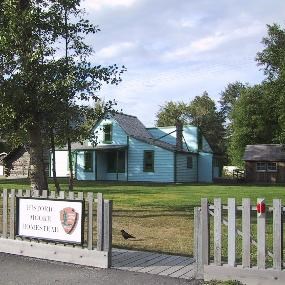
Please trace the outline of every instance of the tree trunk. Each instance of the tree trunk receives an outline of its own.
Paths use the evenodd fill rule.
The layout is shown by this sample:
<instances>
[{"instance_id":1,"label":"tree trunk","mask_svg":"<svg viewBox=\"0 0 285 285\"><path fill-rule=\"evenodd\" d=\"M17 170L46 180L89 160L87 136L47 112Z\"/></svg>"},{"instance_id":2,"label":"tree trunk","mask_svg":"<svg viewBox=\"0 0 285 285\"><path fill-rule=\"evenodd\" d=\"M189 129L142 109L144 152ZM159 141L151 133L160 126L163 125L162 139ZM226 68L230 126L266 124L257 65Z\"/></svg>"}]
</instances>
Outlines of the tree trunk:
<instances>
[{"instance_id":1,"label":"tree trunk","mask_svg":"<svg viewBox=\"0 0 285 285\"><path fill-rule=\"evenodd\" d=\"M67 140L68 147L68 151L69 165L69 173L70 171L69 180L69 191L73 191L73 169L72 158L71 141L69 137Z\"/></svg>"},{"instance_id":2,"label":"tree trunk","mask_svg":"<svg viewBox=\"0 0 285 285\"><path fill-rule=\"evenodd\" d=\"M54 186L55 184L57 195L60 191L60 186L57 179L56 170L56 165L55 150L54 133L52 127L50 130L50 139L52 154L52 168L53 176Z\"/></svg>"},{"instance_id":3,"label":"tree trunk","mask_svg":"<svg viewBox=\"0 0 285 285\"><path fill-rule=\"evenodd\" d=\"M36 124L29 129L30 145L30 175L31 189L34 190L38 190L40 191L40 195L42 194L42 190L48 190L48 185L45 173L45 167L43 155L43 149L41 131L39 124L35 123Z\"/></svg>"}]
</instances>

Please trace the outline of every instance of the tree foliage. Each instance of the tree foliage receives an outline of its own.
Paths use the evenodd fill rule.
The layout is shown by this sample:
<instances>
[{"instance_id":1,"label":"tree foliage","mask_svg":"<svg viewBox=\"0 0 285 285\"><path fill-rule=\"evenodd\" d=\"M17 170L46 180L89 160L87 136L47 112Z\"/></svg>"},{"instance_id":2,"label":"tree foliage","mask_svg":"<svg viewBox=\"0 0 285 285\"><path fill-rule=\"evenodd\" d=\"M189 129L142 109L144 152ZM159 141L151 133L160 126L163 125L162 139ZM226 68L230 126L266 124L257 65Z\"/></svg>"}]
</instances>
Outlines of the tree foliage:
<instances>
[{"instance_id":1,"label":"tree foliage","mask_svg":"<svg viewBox=\"0 0 285 285\"><path fill-rule=\"evenodd\" d=\"M233 83L229 83L226 87L225 90L221 92L221 96L219 101L220 105L220 111L226 120L227 120L229 124L231 120L231 113L235 103L240 97L242 92L245 90L248 85L242 83L238 81L237 81Z\"/></svg>"},{"instance_id":2,"label":"tree foliage","mask_svg":"<svg viewBox=\"0 0 285 285\"><path fill-rule=\"evenodd\" d=\"M228 114L229 126L228 124L229 153L230 159L232 164L243 165L242 158L246 144L285 143L285 62L285 30L276 24L268 25L268 35L261 40L265 48L257 53L256 60L258 64L264 71L265 79L260 85L251 86L234 83L235 87L234 89L229 85L225 92L222 93L221 104L223 112ZM230 90L238 90L238 93L234 91L234 95L232 97ZM224 95L229 95L229 98L234 98L233 103Z\"/></svg>"},{"instance_id":3,"label":"tree foliage","mask_svg":"<svg viewBox=\"0 0 285 285\"><path fill-rule=\"evenodd\" d=\"M232 123L231 127L233 131L229 139L229 155L231 159L231 163L234 165L242 166L243 164L242 158L244 153L245 146L249 144L257 144L272 143L272 122L270 119L270 109L267 107L268 95L263 85L257 85L252 87L247 87L246 90L241 93L241 95L235 104L231 115L232 117Z\"/></svg>"},{"instance_id":4,"label":"tree foliage","mask_svg":"<svg viewBox=\"0 0 285 285\"><path fill-rule=\"evenodd\" d=\"M55 136L66 140L69 136L77 140L77 124L86 113L86 109L78 105L78 101L98 100L98 92L101 88L103 83L118 84L121 80L121 75L125 68L119 68L115 65L104 67L91 64L88 59L93 49L84 43L84 37L88 34L95 34L99 29L87 21L79 7L81 0L60 0L56 1L48 0L17 0L13 1L3 0L0 4L0 103L1 110L0 119L0 136L15 146L22 144L30 145L31 163L31 177L33 188L42 189L48 187L44 179L43 150L44 146L49 144L49 130L53 129Z\"/></svg>"},{"instance_id":5,"label":"tree foliage","mask_svg":"<svg viewBox=\"0 0 285 285\"><path fill-rule=\"evenodd\" d=\"M223 153L224 149L224 135L223 118L221 113L217 110L215 102L209 97L207 92L204 92L201 96L197 96L188 104L181 102L176 103L171 101L162 106L157 114L157 126L165 126L176 125L177 120L183 121L183 124L190 124L199 127L211 146L214 152L219 153Z\"/></svg>"},{"instance_id":6,"label":"tree foliage","mask_svg":"<svg viewBox=\"0 0 285 285\"><path fill-rule=\"evenodd\" d=\"M263 70L266 77L266 88L269 90L270 104L274 106L275 114L277 120L276 125L277 125L275 134L273 140L276 142L285 143L285 29L280 26L276 24L266 26L269 30L267 36L263 38L262 42L265 48L260 52L258 52L256 58L258 65L262 67Z\"/></svg>"},{"instance_id":7,"label":"tree foliage","mask_svg":"<svg viewBox=\"0 0 285 285\"><path fill-rule=\"evenodd\" d=\"M225 150L225 141L224 143L225 132L224 125L223 127L224 120L221 112L217 110L216 104L214 100L209 97L207 92L203 92L202 96L196 96L189 106L189 111L188 115L190 123L200 128L203 134L206 138L215 153L223 154Z\"/></svg>"},{"instance_id":8,"label":"tree foliage","mask_svg":"<svg viewBox=\"0 0 285 285\"><path fill-rule=\"evenodd\" d=\"M177 121L178 120L183 121L181 122L185 124L189 122L188 121L186 115L188 112L188 107L186 103L182 102L178 102L168 101L170 102L166 102L163 106L161 106L157 114L156 115L157 120L156 121L156 125L159 126L175 126Z\"/></svg>"}]
</instances>

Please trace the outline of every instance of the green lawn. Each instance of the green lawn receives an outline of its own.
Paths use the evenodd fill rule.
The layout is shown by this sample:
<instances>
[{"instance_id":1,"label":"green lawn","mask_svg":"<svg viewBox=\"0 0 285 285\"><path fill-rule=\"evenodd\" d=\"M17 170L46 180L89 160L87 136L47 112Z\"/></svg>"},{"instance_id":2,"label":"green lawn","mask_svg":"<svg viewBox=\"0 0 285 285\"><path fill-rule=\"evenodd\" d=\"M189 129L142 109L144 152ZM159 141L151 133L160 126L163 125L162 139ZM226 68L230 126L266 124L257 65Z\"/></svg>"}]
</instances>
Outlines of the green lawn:
<instances>
[{"instance_id":1,"label":"green lawn","mask_svg":"<svg viewBox=\"0 0 285 285\"><path fill-rule=\"evenodd\" d=\"M242 198L252 198L252 203L256 203L256 198L265 198L268 204L272 204L272 198L278 198L285 201L285 185L237 185L229 186L210 184L133 184L83 182L75 181L75 191L85 191L102 192L107 199L112 199L114 204L113 223L113 240L114 246L130 248L151 250L190 255L194 254L192 246L193 242L193 208L199 205L201 197L206 197L212 202L214 198L221 197L225 204L228 197L235 197L240 205ZM0 181L0 189L25 189L29 188L29 182L26 180L6 180L4 179ZM135 235L138 239L131 241L126 241L121 238L120 231L123 228ZM60 180L61 184L62 190L68 190L68 185L66 180ZM53 185L49 184L52 191L54 189Z\"/></svg>"}]
</instances>

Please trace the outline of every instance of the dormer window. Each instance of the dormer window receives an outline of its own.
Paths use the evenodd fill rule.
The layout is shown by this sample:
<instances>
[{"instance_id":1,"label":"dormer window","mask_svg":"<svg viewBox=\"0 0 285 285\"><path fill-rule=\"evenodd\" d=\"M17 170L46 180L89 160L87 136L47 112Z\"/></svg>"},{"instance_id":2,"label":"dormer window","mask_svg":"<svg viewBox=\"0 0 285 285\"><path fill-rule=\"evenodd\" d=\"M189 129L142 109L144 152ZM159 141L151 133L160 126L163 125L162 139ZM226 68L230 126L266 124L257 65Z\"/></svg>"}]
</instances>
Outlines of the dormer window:
<instances>
[{"instance_id":1,"label":"dormer window","mask_svg":"<svg viewBox=\"0 0 285 285\"><path fill-rule=\"evenodd\" d=\"M104 138L102 139L104 139L104 143L112 143L112 124L107 124L103 126L103 134Z\"/></svg>"}]
</instances>

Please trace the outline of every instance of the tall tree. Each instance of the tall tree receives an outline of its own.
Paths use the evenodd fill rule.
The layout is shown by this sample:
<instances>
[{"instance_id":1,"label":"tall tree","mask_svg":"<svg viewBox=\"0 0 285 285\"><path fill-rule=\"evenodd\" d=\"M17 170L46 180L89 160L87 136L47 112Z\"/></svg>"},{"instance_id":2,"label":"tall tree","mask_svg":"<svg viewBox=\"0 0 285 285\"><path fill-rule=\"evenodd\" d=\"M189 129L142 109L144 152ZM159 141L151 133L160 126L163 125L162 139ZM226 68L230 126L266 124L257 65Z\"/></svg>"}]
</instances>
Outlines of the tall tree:
<instances>
[{"instance_id":1,"label":"tall tree","mask_svg":"<svg viewBox=\"0 0 285 285\"><path fill-rule=\"evenodd\" d=\"M219 102L221 107L220 110L222 114L228 122L229 124L230 120L230 115L232 111L234 105L241 95L242 92L247 88L248 84L244 84L238 81L237 81L233 83L229 83L226 87L225 90L221 92L221 96Z\"/></svg>"},{"instance_id":2,"label":"tall tree","mask_svg":"<svg viewBox=\"0 0 285 285\"><path fill-rule=\"evenodd\" d=\"M273 140L280 143L285 143L285 29L280 26L276 24L271 25L267 25L268 31L268 35L261 40L265 48L262 51L257 53L256 60L259 66L261 66L263 70L266 77L266 87L269 89L270 105L267 106L274 106L275 113L277 118L277 125Z\"/></svg>"},{"instance_id":3,"label":"tall tree","mask_svg":"<svg viewBox=\"0 0 285 285\"><path fill-rule=\"evenodd\" d=\"M207 139L211 146L214 152L222 154L224 151L224 140L225 132L223 124L224 120L223 119L222 113L217 110L215 102L209 97L206 91L200 96L196 96L189 106L189 111L188 116L190 120L190 123L194 125L199 127L204 135Z\"/></svg>"},{"instance_id":4,"label":"tall tree","mask_svg":"<svg viewBox=\"0 0 285 285\"><path fill-rule=\"evenodd\" d=\"M49 128L57 128L57 131L63 130L63 122L71 121L75 108L79 114L81 109L75 103L81 100L86 101L91 99L95 100L99 97L96 92L100 90L103 83L118 84L121 80L120 76L124 69L120 69L115 65L106 67L94 66L87 60L93 50L84 43L84 36L89 33L94 34L99 30L83 18L79 8L80 0L63 0L59 1L45 0L40 1L34 0L3 0L0 4L0 70L1 74L0 83L0 105L2 111L0 115L0 135L15 145L26 144L30 146L31 165L30 174L32 189L47 189L47 183L44 176L43 148L49 140L48 133ZM58 48L66 34L65 13L67 5L69 10L69 16L72 22L67 25L69 36L69 44L70 52L68 60L68 68L66 68L66 56ZM63 136L67 139L66 132L62 132Z\"/></svg>"},{"instance_id":5,"label":"tall tree","mask_svg":"<svg viewBox=\"0 0 285 285\"><path fill-rule=\"evenodd\" d=\"M187 120L186 115L188 111L187 110L187 104L183 102L178 102L168 101L170 102L166 102L163 106L159 106L161 107L156 115L156 125L159 126L175 126L177 121L178 120L182 121L183 124L187 123Z\"/></svg>"},{"instance_id":6,"label":"tall tree","mask_svg":"<svg viewBox=\"0 0 285 285\"><path fill-rule=\"evenodd\" d=\"M196 96L193 101L188 104L181 102L176 103L174 102L168 102L163 106L162 106L157 114L157 126L166 126L175 125L178 119L185 124L191 124L196 126L200 128L203 134L207 139L212 147L214 152L220 153L224 153L224 136L223 117L221 113L217 110L215 102L209 97L207 92L205 92L200 96Z\"/></svg>"},{"instance_id":7,"label":"tall tree","mask_svg":"<svg viewBox=\"0 0 285 285\"><path fill-rule=\"evenodd\" d=\"M243 164L242 158L244 153L245 146L248 144L258 144L271 143L274 130L272 127L274 124L274 117L272 117L272 110L268 105L268 94L266 88L262 85L257 85L252 87L248 87L241 95L234 107L232 113L232 125L233 131L230 140L229 153L232 165L242 166Z\"/></svg>"}]
</instances>

